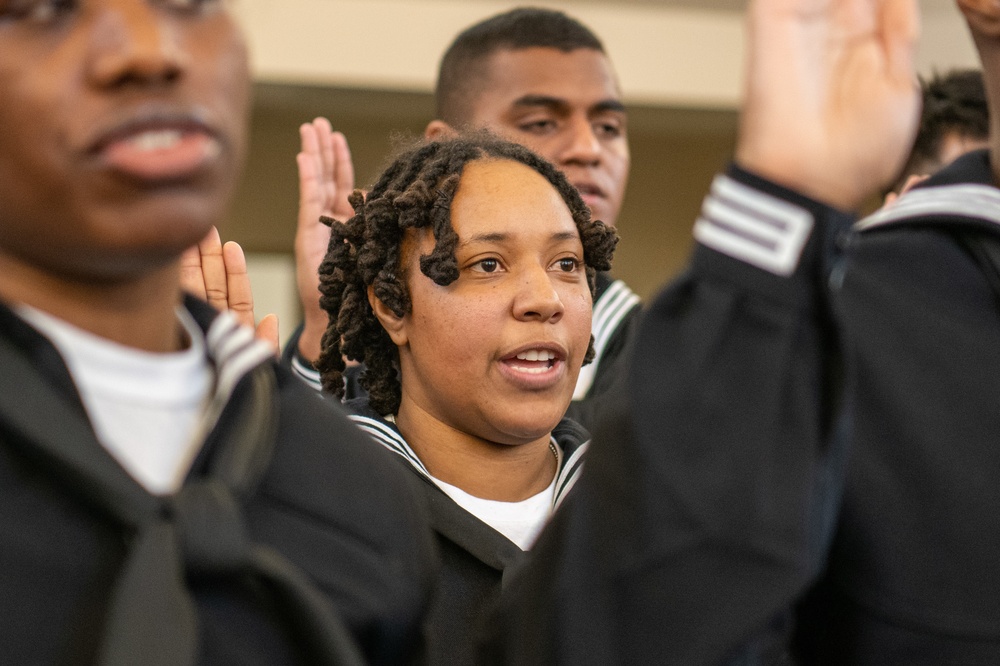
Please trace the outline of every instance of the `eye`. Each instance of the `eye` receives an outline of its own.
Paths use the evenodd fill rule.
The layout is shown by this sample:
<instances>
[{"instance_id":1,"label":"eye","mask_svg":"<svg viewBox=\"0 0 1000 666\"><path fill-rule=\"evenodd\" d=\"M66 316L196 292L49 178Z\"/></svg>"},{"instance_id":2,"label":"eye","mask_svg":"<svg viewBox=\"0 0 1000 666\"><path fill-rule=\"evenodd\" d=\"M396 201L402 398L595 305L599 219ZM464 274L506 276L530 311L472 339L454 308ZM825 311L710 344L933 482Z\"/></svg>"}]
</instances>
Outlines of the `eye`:
<instances>
[{"instance_id":1,"label":"eye","mask_svg":"<svg viewBox=\"0 0 1000 666\"><path fill-rule=\"evenodd\" d=\"M518 129L523 132L531 134L540 135L548 134L557 129L557 124L555 120L547 119L542 119L523 121L518 124Z\"/></svg>"},{"instance_id":2,"label":"eye","mask_svg":"<svg viewBox=\"0 0 1000 666\"><path fill-rule=\"evenodd\" d=\"M575 272L580 268L581 262L573 257L565 257L556 261L554 265L559 271L567 273Z\"/></svg>"},{"instance_id":3,"label":"eye","mask_svg":"<svg viewBox=\"0 0 1000 666\"><path fill-rule=\"evenodd\" d=\"M0 1L0 20L17 20L21 19L41 23L50 22L71 11L77 7L78 0L14 0L7 2Z\"/></svg>"},{"instance_id":4,"label":"eye","mask_svg":"<svg viewBox=\"0 0 1000 666\"><path fill-rule=\"evenodd\" d=\"M205 10L211 7L217 6L222 4L225 0L158 0L158 4L173 10L184 12L196 12Z\"/></svg>"},{"instance_id":5,"label":"eye","mask_svg":"<svg viewBox=\"0 0 1000 666\"><path fill-rule=\"evenodd\" d=\"M487 258L475 262L472 266L473 270L486 273L493 273L498 271L501 267L500 261L495 258Z\"/></svg>"},{"instance_id":6,"label":"eye","mask_svg":"<svg viewBox=\"0 0 1000 666\"><path fill-rule=\"evenodd\" d=\"M622 124L621 123L606 121L602 121L593 123L593 127L595 135L602 139L616 139L622 137L624 132Z\"/></svg>"}]
</instances>

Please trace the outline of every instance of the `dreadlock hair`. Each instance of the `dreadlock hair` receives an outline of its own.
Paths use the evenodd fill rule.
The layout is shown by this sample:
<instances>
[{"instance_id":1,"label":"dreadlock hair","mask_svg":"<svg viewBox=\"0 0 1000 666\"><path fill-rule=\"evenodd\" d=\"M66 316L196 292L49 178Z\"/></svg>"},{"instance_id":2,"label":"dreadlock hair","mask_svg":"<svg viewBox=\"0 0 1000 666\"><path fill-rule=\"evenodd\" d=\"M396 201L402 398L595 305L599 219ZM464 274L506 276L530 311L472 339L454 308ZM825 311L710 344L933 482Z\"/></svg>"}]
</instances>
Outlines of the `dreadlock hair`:
<instances>
[{"instance_id":1,"label":"dreadlock hair","mask_svg":"<svg viewBox=\"0 0 1000 666\"><path fill-rule=\"evenodd\" d=\"M433 252L419 258L420 272L440 286L448 286L460 276L454 253L459 239L451 224L451 204L466 164L480 160L512 160L532 168L548 180L564 200L581 236L588 283L593 297L596 271L609 270L618 234L600 221L592 220L589 209L564 175L549 163L524 147L482 131L412 148L394 160L365 197L358 189L349 197L356 214L344 224L324 217L331 226L331 238L327 254L320 267L320 304L329 316L329 324L322 341L322 352L316 364L325 389L342 398L344 391L342 376L345 366L343 356L366 364L360 383L368 392L370 406L381 414L396 414L401 400L398 350L376 316L368 300L368 287L372 285L375 296L401 318L411 310L410 296L401 274L401 250L406 230L430 228L436 241ZM593 336L584 363L594 359Z\"/></svg>"},{"instance_id":2,"label":"dreadlock hair","mask_svg":"<svg viewBox=\"0 0 1000 666\"><path fill-rule=\"evenodd\" d=\"M604 52L603 44L594 33L578 21L559 11L537 8L517 8L486 19L466 29L457 36L445 53L440 64L435 93L437 117L455 127L465 125L471 113L471 103L488 77L488 57L499 50L519 50L535 47L547 47L566 52L584 48Z\"/></svg>"}]
</instances>

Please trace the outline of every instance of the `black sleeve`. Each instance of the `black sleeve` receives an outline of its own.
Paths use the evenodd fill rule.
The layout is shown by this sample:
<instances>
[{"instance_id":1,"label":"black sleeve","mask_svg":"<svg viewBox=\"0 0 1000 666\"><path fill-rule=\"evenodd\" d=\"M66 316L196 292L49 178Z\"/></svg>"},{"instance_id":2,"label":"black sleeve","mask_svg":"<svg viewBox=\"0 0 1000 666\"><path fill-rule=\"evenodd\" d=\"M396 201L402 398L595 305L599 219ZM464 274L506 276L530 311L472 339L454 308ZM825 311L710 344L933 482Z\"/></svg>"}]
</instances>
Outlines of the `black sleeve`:
<instances>
[{"instance_id":1,"label":"black sleeve","mask_svg":"<svg viewBox=\"0 0 1000 666\"><path fill-rule=\"evenodd\" d=\"M616 663L769 663L785 658L789 610L822 566L841 490L845 449L837 406L840 384L839 342L827 305L827 282L839 254L838 238L852 223L849 217L734 167L714 182L694 231L698 244L687 273L658 296L640 321L630 348L623 387L612 395L596 426L585 473L536 546L529 561L513 583L483 654L511 664Z\"/></svg>"},{"instance_id":2,"label":"black sleeve","mask_svg":"<svg viewBox=\"0 0 1000 666\"><path fill-rule=\"evenodd\" d=\"M621 389L624 381L624 368L627 364L630 341L638 327L638 323L642 315L642 305L636 305L628 313L617 328L609 342L591 388L586 397L572 401L565 415L589 429L596 423L598 412L602 410L610 396Z\"/></svg>"}]
</instances>

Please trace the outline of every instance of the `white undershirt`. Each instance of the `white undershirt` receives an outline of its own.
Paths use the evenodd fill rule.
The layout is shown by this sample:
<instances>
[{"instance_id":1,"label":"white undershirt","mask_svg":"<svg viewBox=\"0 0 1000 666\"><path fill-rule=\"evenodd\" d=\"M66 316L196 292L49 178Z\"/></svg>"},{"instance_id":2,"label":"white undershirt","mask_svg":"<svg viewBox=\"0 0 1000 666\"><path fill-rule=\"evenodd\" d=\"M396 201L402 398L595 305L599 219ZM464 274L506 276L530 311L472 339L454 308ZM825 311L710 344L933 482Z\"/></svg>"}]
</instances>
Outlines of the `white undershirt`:
<instances>
[{"instance_id":1,"label":"white undershirt","mask_svg":"<svg viewBox=\"0 0 1000 666\"><path fill-rule=\"evenodd\" d=\"M179 488L202 444L194 435L207 402L214 379L214 372L206 354L204 334L185 309L178 308L177 314L192 343L186 350L173 353L152 353L125 346L94 335L34 308L19 305L17 313L48 337L62 355L78 389L99 441L133 478L153 494L170 494Z\"/></svg>"},{"instance_id":2,"label":"white undershirt","mask_svg":"<svg viewBox=\"0 0 1000 666\"><path fill-rule=\"evenodd\" d=\"M523 550L529 550L551 515L556 485L555 475L549 486L540 493L519 502L507 502L483 499L471 495L457 487L432 477L436 484L458 504L467 511L505 536Z\"/></svg>"}]
</instances>

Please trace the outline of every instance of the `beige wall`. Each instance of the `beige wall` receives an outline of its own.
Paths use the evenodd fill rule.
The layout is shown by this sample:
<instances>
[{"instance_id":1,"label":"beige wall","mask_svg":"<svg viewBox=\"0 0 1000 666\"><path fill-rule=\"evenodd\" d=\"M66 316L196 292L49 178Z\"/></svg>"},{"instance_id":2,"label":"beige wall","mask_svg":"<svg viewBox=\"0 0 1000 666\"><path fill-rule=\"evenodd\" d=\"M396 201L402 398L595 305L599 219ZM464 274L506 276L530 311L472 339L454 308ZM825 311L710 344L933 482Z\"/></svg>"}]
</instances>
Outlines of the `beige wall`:
<instances>
[{"instance_id":1,"label":"beige wall","mask_svg":"<svg viewBox=\"0 0 1000 666\"><path fill-rule=\"evenodd\" d=\"M418 135L434 112L430 92L440 52L458 30L485 16L522 3L473 0L240 0L238 5L250 37L258 81L249 164L231 217L223 230L224 237L239 240L250 253L261 253L259 277L250 261L260 311L296 312L288 279L276 279L283 255L289 271L297 201L295 162L298 124L318 115L327 115L350 139L362 185L373 179L392 148L392 134ZM645 298L681 269L691 246L690 229L712 176L726 164L733 148L743 45L740 12L681 8L670 2L623 3L582 1L533 3L562 8L592 26L602 36L617 67L630 114L633 171L620 224L622 238L614 270ZM972 48L957 12L943 0L925 0L924 32L918 60L921 72L976 64ZM293 323L285 322L282 333L289 333Z\"/></svg>"},{"instance_id":2,"label":"beige wall","mask_svg":"<svg viewBox=\"0 0 1000 666\"><path fill-rule=\"evenodd\" d=\"M357 167L359 186L372 182L394 147L393 135L417 137L433 112L429 94L351 91L260 85L252 131L252 149L248 167L232 213L223 230L224 237L239 240L249 252L278 253L290 251L294 239L297 199L297 186L294 156L298 149L297 125L323 113L348 135ZM735 112L634 107L630 119L630 140L633 158L632 175L619 225L622 236L614 271L643 296L647 295L681 268L690 247L690 229L712 175L725 166L733 146Z\"/></svg>"}]
</instances>

